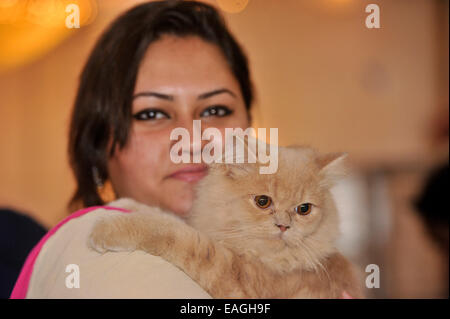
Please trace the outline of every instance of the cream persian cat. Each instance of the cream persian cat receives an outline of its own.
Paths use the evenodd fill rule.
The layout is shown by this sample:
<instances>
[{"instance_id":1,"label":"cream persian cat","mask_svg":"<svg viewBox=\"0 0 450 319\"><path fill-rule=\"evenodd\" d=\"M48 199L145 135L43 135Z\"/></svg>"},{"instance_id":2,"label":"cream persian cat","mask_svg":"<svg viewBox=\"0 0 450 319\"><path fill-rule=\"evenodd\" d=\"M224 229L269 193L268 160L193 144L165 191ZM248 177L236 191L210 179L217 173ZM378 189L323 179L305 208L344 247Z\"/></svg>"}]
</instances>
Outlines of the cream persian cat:
<instances>
[{"instance_id":1,"label":"cream persian cat","mask_svg":"<svg viewBox=\"0 0 450 319\"><path fill-rule=\"evenodd\" d=\"M188 217L183 219L155 207L150 207L128 199L120 199L110 205L129 209L133 213L103 218L95 224L89 240L89 245L98 252L142 250L154 255L160 256L181 269L209 293L213 298L341 298L344 290L354 298L361 297L360 286L351 265L336 249L335 242L338 236L338 215L330 190L336 180L344 174L344 154L332 154L322 155L307 147L279 147L278 172L268 175L259 174L259 164L212 164L206 177L198 183L196 200Z\"/></svg>"}]
</instances>

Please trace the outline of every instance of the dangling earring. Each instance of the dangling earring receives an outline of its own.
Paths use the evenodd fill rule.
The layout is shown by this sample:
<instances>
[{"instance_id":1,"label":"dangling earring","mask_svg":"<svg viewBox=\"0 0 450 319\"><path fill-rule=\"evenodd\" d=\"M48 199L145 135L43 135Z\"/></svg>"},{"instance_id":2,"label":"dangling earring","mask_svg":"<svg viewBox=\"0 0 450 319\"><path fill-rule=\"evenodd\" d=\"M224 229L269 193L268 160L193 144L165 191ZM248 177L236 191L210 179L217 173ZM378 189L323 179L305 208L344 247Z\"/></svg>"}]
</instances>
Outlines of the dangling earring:
<instances>
[{"instance_id":1,"label":"dangling earring","mask_svg":"<svg viewBox=\"0 0 450 319\"><path fill-rule=\"evenodd\" d=\"M109 180L103 181L100 175L98 168L94 165L92 168L92 174L94 182L97 188L97 192L99 196L104 203L108 203L116 199L116 196L111 184Z\"/></svg>"},{"instance_id":2,"label":"dangling earring","mask_svg":"<svg viewBox=\"0 0 450 319\"><path fill-rule=\"evenodd\" d=\"M95 185L96 183L97 188L102 188L104 186L97 167L95 166L93 166L92 169L92 174Z\"/></svg>"}]
</instances>

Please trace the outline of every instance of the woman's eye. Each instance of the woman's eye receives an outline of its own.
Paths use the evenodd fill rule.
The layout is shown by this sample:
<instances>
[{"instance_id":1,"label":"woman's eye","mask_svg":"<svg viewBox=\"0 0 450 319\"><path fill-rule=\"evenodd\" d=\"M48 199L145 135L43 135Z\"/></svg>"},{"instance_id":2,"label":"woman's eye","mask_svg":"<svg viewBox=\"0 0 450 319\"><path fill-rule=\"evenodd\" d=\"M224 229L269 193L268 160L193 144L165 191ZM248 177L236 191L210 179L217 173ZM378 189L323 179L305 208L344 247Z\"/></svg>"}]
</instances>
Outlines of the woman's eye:
<instances>
[{"instance_id":1,"label":"woman's eye","mask_svg":"<svg viewBox=\"0 0 450 319\"><path fill-rule=\"evenodd\" d=\"M260 208L264 209L269 207L272 203L272 199L268 196L264 195L257 195L259 196L255 196L254 200L256 205Z\"/></svg>"},{"instance_id":2,"label":"woman's eye","mask_svg":"<svg viewBox=\"0 0 450 319\"><path fill-rule=\"evenodd\" d=\"M296 207L295 206L295 210L298 214L303 215L307 215L311 212L312 208L313 205L310 203L304 203L300 205Z\"/></svg>"},{"instance_id":3,"label":"woman's eye","mask_svg":"<svg viewBox=\"0 0 450 319\"><path fill-rule=\"evenodd\" d=\"M141 121L148 120L155 120L165 118L169 118L169 116L164 112L160 110L152 109L145 109L147 110L143 110L133 115L133 117L137 120L143 120Z\"/></svg>"},{"instance_id":4,"label":"woman's eye","mask_svg":"<svg viewBox=\"0 0 450 319\"><path fill-rule=\"evenodd\" d=\"M213 107L209 107L203 111L200 115L202 117L207 117L212 116L223 117L231 114L232 112L228 107L224 106L211 106Z\"/></svg>"}]
</instances>

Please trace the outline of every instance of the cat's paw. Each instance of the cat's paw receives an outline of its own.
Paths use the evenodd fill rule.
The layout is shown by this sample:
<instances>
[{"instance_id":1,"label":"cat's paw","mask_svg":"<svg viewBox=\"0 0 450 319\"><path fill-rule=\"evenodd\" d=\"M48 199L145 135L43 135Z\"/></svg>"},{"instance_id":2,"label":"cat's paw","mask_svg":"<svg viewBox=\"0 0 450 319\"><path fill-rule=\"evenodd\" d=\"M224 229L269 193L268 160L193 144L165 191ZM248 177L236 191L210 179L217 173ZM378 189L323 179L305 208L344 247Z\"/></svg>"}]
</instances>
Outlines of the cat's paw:
<instances>
[{"instance_id":1,"label":"cat's paw","mask_svg":"<svg viewBox=\"0 0 450 319\"><path fill-rule=\"evenodd\" d=\"M99 220L95 223L89 236L88 242L88 246L92 249L100 253L104 253L108 251L112 251L116 252L123 251L133 251L137 249L137 240L130 235L130 227L132 227L129 222L127 216L110 216Z\"/></svg>"}]
</instances>

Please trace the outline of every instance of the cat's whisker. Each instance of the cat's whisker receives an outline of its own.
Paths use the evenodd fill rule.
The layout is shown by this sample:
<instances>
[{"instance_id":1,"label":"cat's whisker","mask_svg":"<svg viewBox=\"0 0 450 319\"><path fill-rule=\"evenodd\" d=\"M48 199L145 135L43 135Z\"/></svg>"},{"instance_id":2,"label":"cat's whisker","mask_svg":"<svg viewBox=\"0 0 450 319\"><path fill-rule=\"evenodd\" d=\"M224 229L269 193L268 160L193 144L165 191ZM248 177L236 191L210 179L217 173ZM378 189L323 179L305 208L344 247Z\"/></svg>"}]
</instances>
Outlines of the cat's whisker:
<instances>
[{"instance_id":1,"label":"cat's whisker","mask_svg":"<svg viewBox=\"0 0 450 319\"><path fill-rule=\"evenodd\" d=\"M317 259L317 262L322 269L325 273L327 276L328 280L331 280L330 276L326 268L325 268L320 260L321 259ZM317 244L317 245L322 244L319 241L311 237L309 237L308 240L312 245L310 246ZM314 251L318 251L317 247L311 247L310 249Z\"/></svg>"},{"instance_id":2,"label":"cat's whisker","mask_svg":"<svg viewBox=\"0 0 450 319\"><path fill-rule=\"evenodd\" d=\"M303 249L308 258L308 261L311 267L312 266L316 271L317 269L317 260L314 256L313 252L301 241L298 242Z\"/></svg>"},{"instance_id":3,"label":"cat's whisker","mask_svg":"<svg viewBox=\"0 0 450 319\"><path fill-rule=\"evenodd\" d=\"M330 276L327 270L324 266L323 264L318 257L314 258L315 257L310 257L316 265L318 265L323 271L326 275L329 281L330 280L331 280ZM313 248L314 247L309 247L309 245L303 242L299 242L301 246L305 249L305 252L311 256L310 253L311 255L314 251L318 251ZM317 272L317 267L314 267L316 270ZM314 242L319 242L317 241L316 241Z\"/></svg>"}]
</instances>

